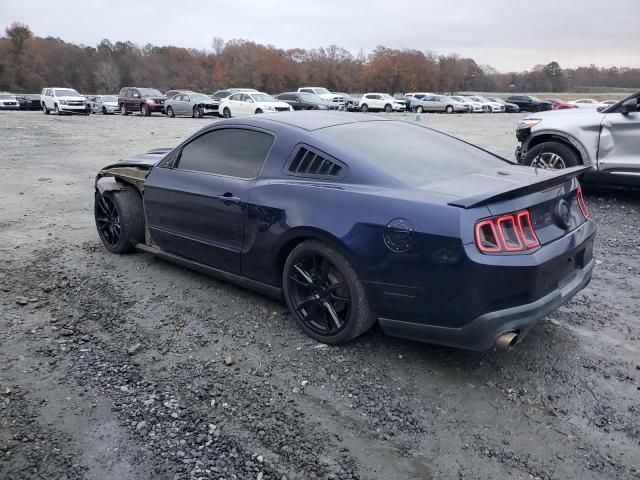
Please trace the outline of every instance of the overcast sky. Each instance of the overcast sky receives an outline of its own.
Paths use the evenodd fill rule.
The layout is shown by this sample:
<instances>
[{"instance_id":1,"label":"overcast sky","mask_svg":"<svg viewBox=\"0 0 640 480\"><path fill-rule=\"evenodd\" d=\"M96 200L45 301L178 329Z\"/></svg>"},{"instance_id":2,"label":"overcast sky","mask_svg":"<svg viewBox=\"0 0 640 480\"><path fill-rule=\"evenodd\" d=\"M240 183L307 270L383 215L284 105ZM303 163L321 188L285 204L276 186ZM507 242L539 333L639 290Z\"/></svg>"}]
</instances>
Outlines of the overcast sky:
<instances>
[{"instance_id":1,"label":"overcast sky","mask_svg":"<svg viewBox=\"0 0 640 480\"><path fill-rule=\"evenodd\" d=\"M562 67L572 67L594 63L600 66L622 65L640 67L640 0L324 0L170 0L0 0L0 27L4 28L14 21L26 22L37 36L54 36L70 42L94 46L105 37L112 41L129 40L139 44L171 45L210 50L212 37L218 36L224 39L241 38L285 48L301 47L310 48L334 44L342 46L356 54L361 49L367 54L377 46L429 50L439 53L456 53L494 67L502 72L529 69L534 65L557 60Z\"/></svg>"}]
</instances>

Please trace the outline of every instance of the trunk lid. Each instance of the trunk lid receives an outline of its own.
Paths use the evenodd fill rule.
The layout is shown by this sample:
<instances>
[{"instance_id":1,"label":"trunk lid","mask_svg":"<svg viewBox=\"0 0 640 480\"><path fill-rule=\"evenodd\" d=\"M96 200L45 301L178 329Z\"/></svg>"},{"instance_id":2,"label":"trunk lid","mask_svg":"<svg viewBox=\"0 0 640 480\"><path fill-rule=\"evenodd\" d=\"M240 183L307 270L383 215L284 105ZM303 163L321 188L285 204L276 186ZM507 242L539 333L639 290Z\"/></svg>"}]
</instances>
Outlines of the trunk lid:
<instances>
[{"instance_id":1,"label":"trunk lid","mask_svg":"<svg viewBox=\"0 0 640 480\"><path fill-rule=\"evenodd\" d=\"M555 171L516 166L510 166L470 174L463 177L431 184L427 188L436 192L451 195L458 195L457 199L449 201L449 205L477 212L477 220L487 216L487 210L491 217L512 213L525 209L529 210L532 225L542 246L567 234L584 223L586 219L579 205L577 195L579 184L577 177L590 168L584 166ZM465 192L467 196L459 197L460 192Z\"/></svg>"}]
</instances>

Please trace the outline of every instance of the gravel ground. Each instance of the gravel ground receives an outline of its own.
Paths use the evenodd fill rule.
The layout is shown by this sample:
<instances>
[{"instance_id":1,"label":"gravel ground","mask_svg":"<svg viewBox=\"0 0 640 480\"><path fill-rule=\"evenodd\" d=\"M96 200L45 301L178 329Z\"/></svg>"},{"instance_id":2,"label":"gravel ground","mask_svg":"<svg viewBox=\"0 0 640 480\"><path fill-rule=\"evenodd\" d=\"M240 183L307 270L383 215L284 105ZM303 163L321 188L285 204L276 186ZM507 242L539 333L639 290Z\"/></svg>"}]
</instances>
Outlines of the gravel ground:
<instances>
[{"instance_id":1,"label":"gravel ground","mask_svg":"<svg viewBox=\"0 0 640 480\"><path fill-rule=\"evenodd\" d=\"M142 254L118 256L107 253L98 239L92 219L93 177L100 167L125 155L154 147L171 146L206 123L202 120L129 116L57 117L28 112L0 114L0 479L291 479L640 479L640 246L640 201L638 192L589 189L587 200L599 228L596 244L597 269L589 287L543 322L513 352L480 354L384 337L378 328L349 345L328 347L309 340L295 326L283 304ZM422 115L422 122L511 158L516 144L513 131L518 115Z\"/></svg>"}]
</instances>

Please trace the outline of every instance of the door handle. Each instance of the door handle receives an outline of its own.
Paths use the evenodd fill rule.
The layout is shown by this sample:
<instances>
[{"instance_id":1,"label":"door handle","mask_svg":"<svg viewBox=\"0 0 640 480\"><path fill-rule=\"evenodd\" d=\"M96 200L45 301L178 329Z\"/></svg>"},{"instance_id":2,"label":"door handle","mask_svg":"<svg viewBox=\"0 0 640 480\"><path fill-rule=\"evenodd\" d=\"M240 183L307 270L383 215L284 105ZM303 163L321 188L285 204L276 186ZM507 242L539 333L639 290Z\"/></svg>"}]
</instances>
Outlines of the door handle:
<instances>
[{"instance_id":1,"label":"door handle","mask_svg":"<svg viewBox=\"0 0 640 480\"><path fill-rule=\"evenodd\" d=\"M222 201L225 205L238 204L240 203L240 198L236 197L231 193L227 192L223 194L216 197L218 200Z\"/></svg>"}]
</instances>

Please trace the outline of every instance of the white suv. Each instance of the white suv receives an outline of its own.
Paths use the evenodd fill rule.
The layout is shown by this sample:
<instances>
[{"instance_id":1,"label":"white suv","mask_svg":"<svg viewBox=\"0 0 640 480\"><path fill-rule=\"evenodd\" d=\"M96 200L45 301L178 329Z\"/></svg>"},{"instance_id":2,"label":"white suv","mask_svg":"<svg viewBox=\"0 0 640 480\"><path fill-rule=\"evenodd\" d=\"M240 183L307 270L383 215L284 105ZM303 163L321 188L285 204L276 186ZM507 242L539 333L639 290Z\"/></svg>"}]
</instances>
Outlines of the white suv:
<instances>
[{"instance_id":1,"label":"white suv","mask_svg":"<svg viewBox=\"0 0 640 480\"><path fill-rule=\"evenodd\" d=\"M404 101L396 99L389 94L379 93L365 93L359 101L359 106L361 111L366 112L372 110L383 111L389 113L395 111L406 111L406 105Z\"/></svg>"},{"instance_id":2,"label":"white suv","mask_svg":"<svg viewBox=\"0 0 640 480\"><path fill-rule=\"evenodd\" d=\"M44 113L49 114L52 110L58 115L65 113L71 113L90 114L91 108L88 104L85 97L81 96L76 90L68 88L51 87L42 89L41 98L41 105Z\"/></svg>"}]
</instances>

